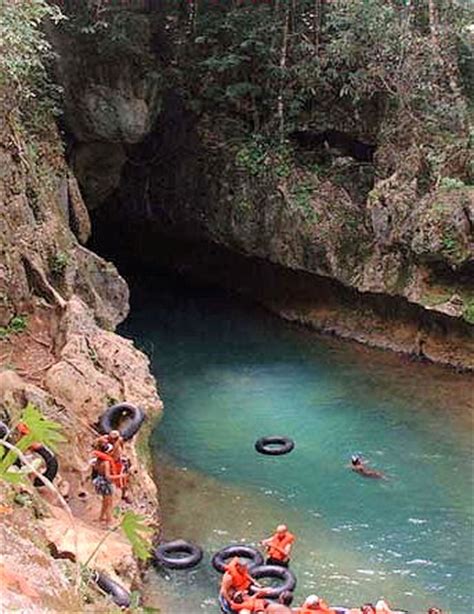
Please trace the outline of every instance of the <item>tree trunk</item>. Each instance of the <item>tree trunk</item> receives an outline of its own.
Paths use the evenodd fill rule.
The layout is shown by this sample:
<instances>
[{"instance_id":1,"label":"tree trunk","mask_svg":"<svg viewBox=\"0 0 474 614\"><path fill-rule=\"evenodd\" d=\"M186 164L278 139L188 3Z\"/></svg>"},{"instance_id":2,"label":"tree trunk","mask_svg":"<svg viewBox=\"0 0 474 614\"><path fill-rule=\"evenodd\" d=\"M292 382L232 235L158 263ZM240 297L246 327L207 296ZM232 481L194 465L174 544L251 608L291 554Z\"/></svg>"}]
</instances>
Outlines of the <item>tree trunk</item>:
<instances>
[{"instance_id":1,"label":"tree trunk","mask_svg":"<svg viewBox=\"0 0 474 614\"><path fill-rule=\"evenodd\" d=\"M313 41L316 49L316 53L318 52L321 40L321 34L323 19L323 0L315 0L314 5L313 31Z\"/></svg>"},{"instance_id":2,"label":"tree trunk","mask_svg":"<svg viewBox=\"0 0 474 614\"><path fill-rule=\"evenodd\" d=\"M280 89L278 97L277 109L278 125L280 142L283 142L284 138L285 118L284 98L285 74L287 59L288 38L289 24L289 18L290 14L288 5L285 10L285 13L283 25L282 40L280 55Z\"/></svg>"},{"instance_id":3,"label":"tree trunk","mask_svg":"<svg viewBox=\"0 0 474 614\"><path fill-rule=\"evenodd\" d=\"M432 41L437 52L439 48L438 35L438 14L436 5L434 0L428 0L429 18L429 24Z\"/></svg>"}]
</instances>

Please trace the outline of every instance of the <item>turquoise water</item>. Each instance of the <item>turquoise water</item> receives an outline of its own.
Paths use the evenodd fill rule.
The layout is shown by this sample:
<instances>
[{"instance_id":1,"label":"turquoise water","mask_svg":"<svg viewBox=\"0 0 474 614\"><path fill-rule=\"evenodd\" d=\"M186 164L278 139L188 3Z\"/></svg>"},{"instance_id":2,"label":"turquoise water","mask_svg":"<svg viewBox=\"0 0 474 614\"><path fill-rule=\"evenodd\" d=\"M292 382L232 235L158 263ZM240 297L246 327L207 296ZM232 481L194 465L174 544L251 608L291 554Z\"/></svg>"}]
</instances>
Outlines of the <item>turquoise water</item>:
<instances>
[{"instance_id":1,"label":"turquoise water","mask_svg":"<svg viewBox=\"0 0 474 614\"><path fill-rule=\"evenodd\" d=\"M165 415L153 438L161 485L166 536L197 540L206 550L206 562L193 572L151 573L148 598L160 604L165 612L218 611L215 599L218 577L207 564L209 553L236 540L254 543L271 532L276 523L287 522L298 538L294 550L293 568L298 576L297 600L314 591L336 604L357 605L383 596L394 606L414 612L426 612L430 605L437 605L457 614L473 612L473 565L472 379L433 366L414 364L388 354L320 336L288 324L260 310L214 290L174 286L164 275L144 279L133 291L132 314L123 330L152 356L152 364L165 404ZM292 454L274 458L256 454L253 447L256 438L268 434L287 434L296 441ZM387 481L366 480L352 473L346 466L352 452L360 453L388 475Z\"/></svg>"}]
</instances>

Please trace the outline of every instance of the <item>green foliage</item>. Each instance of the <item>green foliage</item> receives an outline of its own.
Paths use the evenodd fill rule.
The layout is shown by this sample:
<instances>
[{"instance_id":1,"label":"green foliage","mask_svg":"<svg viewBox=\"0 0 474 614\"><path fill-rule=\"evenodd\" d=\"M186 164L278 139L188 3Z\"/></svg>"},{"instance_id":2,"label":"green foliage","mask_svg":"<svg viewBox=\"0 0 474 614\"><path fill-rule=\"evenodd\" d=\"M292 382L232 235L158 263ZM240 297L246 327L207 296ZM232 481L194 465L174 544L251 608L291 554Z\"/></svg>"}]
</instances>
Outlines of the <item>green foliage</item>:
<instances>
[{"instance_id":1,"label":"green foliage","mask_svg":"<svg viewBox=\"0 0 474 614\"><path fill-rule=\"evenodd\" d=\"M23 332L27 329L28 321L26 315L15 315L10 321L6 327L0 327L0 340L8 338L11 334L18 334Z\"/></svg>"},{"instance_id":2,"label":"green foliage","mask_svg":"<svg viewBox=\"0 0 474 614\"><path fill-rule=\"evenodd\" d=\"M474 301L471 301L466 307L463 313L463 317L465 321L466 321L470 324L474 325Z\"/></svg>"},{"instance_id":3,"label":"green foliage","mask_svg":"<svg viewBox=\"0 0 474 614\"><path fill-rule=\"evenodd\" d=\"M63 274L68 264L70 259L68 254L64 252L60 251L51 257L50 262L50 268L53 275L59 276Z\"/></svg>"},{"instance_id":4,"label":"green foliage","mask_svg":"<svg viewBox=\"0 0 474 614\"><path fill-rule=\"evenodd\" d=\"M151 555L151 547L149 541L146 537L147 534L153 533L153 530L144 523L144 518L138 514L128 510L123 516L120 525L122 530L132 547L134 555L141 560L145 561L149 559Z\"/></svg>"},{"instance_id":5,"label":"green foliage","mask_svg":"<svg viewBox=\"0 0 474 614\"><path fill-rule=\"evenodd\" d=\"M298 182L291 191L291 201L293 206L294 206L304 213L308 220L312 222L318 221L318 213L314 209L312 205L312 198L315 187L313 183L310 179L306 179Z\"/></svg>"},{"instance_id":6,"label":"green foliage","mask_svg":"<svg viewBox=\"0 0 474 614\"><path fill-rule=\"evenodd\" d=\"M47 20L57 23L64 18L58 6L48 4L47 0L23 0L19 2L0 2L0 84L3 88L7 85L13 88L19 97L20 103L24 104L31 99L38 99L43 93L51 94L49 81L46 75L45 62L52 58L52 49L42 29L42 24Z\"/></svg>"},{"instance_id":7,"label":"green foliage","mask_svg":"<svg viewBox=\"0 0 474 614\"><path fill-rule=\"evenodd\" d=\"M45 418L37 408L32 403L28 403L21 415L20 422L24 423L27 427L29 432L18 440L16 446L20 452L24 453L33 443L40 443L54 450L58 444L67 441L61 433L62 428L60 424L51 420ZM0 445L0 457L3 457L0 463L0 480L16 483L21 481L25 476L20 473L13 473L9 471L19 456L14 450L9 450L4 456L2 453L4 447Z\"/></svg>"},{"instance_id":8,"label":"green foliage","mask_svg":"<svg viewBox=\"0 0 474 614\"><path fill-rule=\"evenodd\" d=\"M260 135L253 135L252 139L245 143L236 153L236 164L242 169L247 171L253 176L257 176L263 173L266 163L268 160L268 150L264 138Z\"/></svg>"},{"instance_id":9,"label":"green foliage","mask_svg":"<svg viewBox=\"0 0 474 614\"><path fill-rule=\"evenodd\" d=\"M450 234L446 234L446 235L442 237L442 244L443 248L446 252L450 254L454 254L456 252L457 248L457 243L455 238Z\"/></svg>"},{"instance_id":10,"label":"green foliage","mask_svg":"<svg viewBox=\"0 0 474 614\"><path fill-rule=\"evenodd\" d=\"M448 191L453 190L461 189L465 187L465 183L462 181L458 179L450 177L444 177L441 179L440 186L441 188Z\"/></svg>"}]
</instances>

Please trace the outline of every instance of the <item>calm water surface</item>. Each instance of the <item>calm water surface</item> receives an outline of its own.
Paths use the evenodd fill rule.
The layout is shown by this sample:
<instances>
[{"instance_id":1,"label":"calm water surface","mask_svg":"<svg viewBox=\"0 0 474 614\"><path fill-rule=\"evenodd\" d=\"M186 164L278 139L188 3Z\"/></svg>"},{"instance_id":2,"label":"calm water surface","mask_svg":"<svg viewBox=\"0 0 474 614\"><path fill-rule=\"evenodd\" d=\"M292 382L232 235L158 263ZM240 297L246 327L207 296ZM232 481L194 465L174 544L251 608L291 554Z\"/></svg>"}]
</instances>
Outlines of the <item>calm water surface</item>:
<instances>
[{"instance_id":1,"label":"calm water surface","mask_svg":"<svg viewBox=\"0 0 474 614\"><path fill-rule=\"evenodd\" d=\"M298 578L297 601L314 591L336 604L355 605L384 596L392 605L414 612L426 612L429 605L439 605L456 614L473 612L473 478L472 451L473 379L428 365L412 364L393 355L322 337L288 324L219 291L175 285L164 275L143 278L132 291L132 314L122 329L152 356L152 368L158 379L167 411L152 440L160 478L166 537L197 540L207 552L201 567L187 572L150 573L149 600L167 613L218 612L216 599L218 576L207 563L212 552L232 542L254 543L268 535L277 523L287 522L297 537L293 566ZM297 442L293 454L277 458L258 455L252 446L257 437L268 434L287 434ZM385 481L367 481L348 470L347 464L352 452L360 453L390 477Z\"/></svg>"}]
</instances>

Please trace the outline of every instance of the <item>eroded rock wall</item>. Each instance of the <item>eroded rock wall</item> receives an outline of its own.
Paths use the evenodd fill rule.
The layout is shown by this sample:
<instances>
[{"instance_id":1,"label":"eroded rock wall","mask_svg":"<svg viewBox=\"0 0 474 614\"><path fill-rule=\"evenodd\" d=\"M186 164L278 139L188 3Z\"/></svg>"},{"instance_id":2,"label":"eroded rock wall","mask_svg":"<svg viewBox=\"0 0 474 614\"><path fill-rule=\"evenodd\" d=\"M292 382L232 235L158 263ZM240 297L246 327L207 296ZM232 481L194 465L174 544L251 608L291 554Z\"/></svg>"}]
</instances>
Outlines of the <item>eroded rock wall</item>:
<instances>
[{"instance_id":1,"label":"eroded rock wall","mask_svg":"<svg viewBox=\"0 0 474 614\"><path fill-rule=\"evenodd\" d=\"M0 420L15 425L26 403L31 402L46 416L61 424L67 441L58 447L59 475L54 481L78 520L74 528L55 497L42 489L19 486L36 503L40 492L42 524L34 517L28 520L41 526L37 543L31 543L32 532L26 532L18 542L17 553L5 552L6 560L15 564L14 574L2 579L0 587L2 605L9 610L32 607L31 611L44 611L48 608L87 611L87 607L70 582L71 568L63 569L46 553L38 553L38 542L42 548L51 543L62 554L84 564L105 534L98 522L100 499L93 493L90 462L98 418L105 408L121 400L135 403L145 410L149 426L157 418L162 408L147 357L130 342L113 332L129 311L129 293L127 285L114 266L85 247L91 231L90 217L75 178L69 170L53 117L46 118L34 131L23 124L13 96L3 89L0 100ZM133 502L128 507L145 515L158 527L157 490L144 461L138 457L134 439L125 450L132 462L130 494ZM140 575L125 537L112 534L107 549L114 556L94 558L91 564L113 576L118 575L121 583L129 587ZM1 535L13 538L18 530L18 488L1 491L2 511L6 513ZM110 611L109 606L100 604L101 596L95 593L95 611ZM71 546L73 534L85 543L79 553ZM31 573L44 580L44 587L27 579Z\"/></svg>"},{"instance_id":2,"label":"eroded rock wall","mask_svg":"<svg viewBox=\"0 0 474 614\"><path fill-rule=\"evenodd\" d=\"M248 257L261 259L293 271L314 275L315 293L322 276L362 295L387 297L387 311L401 300L418 306L419 326L413 330L413 348L423 322L435 312L459 322L471 345L474 319L474 191L472 185L472 148L465 104L458 99L460 114L449 130L433 135L427 130L411 130L403 116L369 105L364 113L352 114L350 106L330 106L323 99L313 117L303 117L293 140L281 148L273 148L240 134L236 124L208 110L197 116L169 78L169 61L154 50L154 36L150 20L139 41L147 70L130 71L131 58L117 59L112 68L109 58L80 49L77 57L66 54L58 64L66 91L66 120L71 136L70 160L95 223L95 244L120 259L125 253L140 266L140 255L146 250L148 263L160 263L160 237L173 237L175 245L184 240L211 242ZM91 93L106 89L112 105L90 104ZM342 308L339 325L332 325L330 330L350 330L352 320ZM66 37L59 42L59 49L71 46ZM161 87L150 87L150 74ZM315 324L327 328L314 312ZM368 328L372 317L369 309L365 315ZM114 101L127 99L129 104L117 105ZM445 100L453 100L454 92L448 92ZM119 233L120 241L111 238L112 233ZM80 71L70 71L71 65L80 67ZM352 337L362 339L356 330Z\"/></svg>"}]
</instances>

